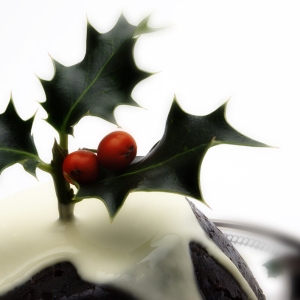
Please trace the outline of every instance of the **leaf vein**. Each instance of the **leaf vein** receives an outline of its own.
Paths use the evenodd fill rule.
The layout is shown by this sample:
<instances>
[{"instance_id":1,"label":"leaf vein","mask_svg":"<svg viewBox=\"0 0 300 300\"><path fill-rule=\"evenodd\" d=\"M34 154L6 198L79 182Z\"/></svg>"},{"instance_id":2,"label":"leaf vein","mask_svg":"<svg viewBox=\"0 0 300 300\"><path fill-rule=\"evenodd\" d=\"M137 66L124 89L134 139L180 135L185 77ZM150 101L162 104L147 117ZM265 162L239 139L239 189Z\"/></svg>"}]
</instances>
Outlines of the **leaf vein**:
<instances>
[{"instance_id":1,"label":"leaf vein","mask_svg":"<svg viewBox=\"0 0 300 300\"><path fill-rule=\"evenodd\" d=\"M63 123L62 130L64 133L66 130L67 123L73 111L78 104L84 97L85 95L91 88L99 78L111 60L115 55L122 47L128 40L125 40L117 49L113 51L105 63L88 86L85 88L81 94L74 103L71 107Z\"/></svg>"},{"instance_id":2,"label":"leaf vein","mask_svg":"<svg viewBox=\"0 0 300 300\"><path fill-rule=\"evenodd\" d=\"M28 156L30 158L37 159L35 160L41 161L39 157L36 155L29 152L19 150L8 148L0 148L0 151L7 152L12 152L18 154L22 154Z\"/></svg>"},{"instance_id":3,"label":"leaf vein","mask_svg":"<svg viewBox=\"0 0 300 300\"><path fill-rule=\"evenodd\" d=\"M137 171L129 172L131 173L122 174L118 176L112 178L108 178L104 180L100 181L103 182L108 181L112 179L115 179L124 177L132 175L139 175L139 173L156 168L168 163L168 162L178 158L179 157L185 155L190 152L194 152L198 149L206 145L206 148L209 148L211 144L211 143L207 144L202 144L196 147L195 147L183 152L181 152L175 155L170 158L151 166L141 169L140 169Z\"/></svg>"}]
</instances>

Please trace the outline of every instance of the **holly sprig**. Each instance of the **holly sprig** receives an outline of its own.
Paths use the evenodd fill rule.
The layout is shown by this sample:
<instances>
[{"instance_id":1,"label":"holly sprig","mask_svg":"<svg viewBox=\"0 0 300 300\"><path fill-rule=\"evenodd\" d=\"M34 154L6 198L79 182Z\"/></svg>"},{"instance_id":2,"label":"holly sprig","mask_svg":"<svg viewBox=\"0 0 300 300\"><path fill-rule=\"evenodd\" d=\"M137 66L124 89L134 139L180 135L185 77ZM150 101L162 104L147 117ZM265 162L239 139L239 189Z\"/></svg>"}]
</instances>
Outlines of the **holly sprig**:
<instances>
[{"instance_id":1,"label":"holly sprig","mask_svg":"<svg viewBox=\"0 0 300 300\"><path fill-rule=\"evenodd\" d=\"M46 121L58 132L60 138L59 143L55 142L53 148L53 158L50 164L43 162L39 157L31 133L34 117L24 122L14 110L12 99L5 112L0 115L0 171L16 163L21 163L26 171L34 175L37 168L52 174L58 201L60 216L62 220L73 215L64 211L71 211L74 203L90 197L97 198L103 201L107 208L110 216L113 219L124 203L128 194L133 191L162 191L181 194L195 198L205 203L201 190L199 175L202 161L209 148L222 143L229 144L260 147L265 147L266 145L245 136L233 128L226 120L226 103L210 114L203 116L197 116L188 114L181 109L175 98L167 119L164 133L161 139L150 151L146 156L140 157L124 170L116 172L101 169L99 177L95 183L87 185L78 185L78 191L75 195L62 173L62 163L68 152L68 136L73 133L73 128L85 115L95 116L116 124L113 111L120 105L138 106L131 96L132 91L137 83L149 76L149 73L142 71L136 66L133 54L135 44L140 35L153 31L147 26L148 18L143 21L137 26L130 25L122 15L111 32L100 34L89 23L87 27L86 55L80 63L67 67L54 60L55 72L54 78L50 81L41 80L46 96L46 102L41 104L48 114Z\"/></svg>"}]
</instances>

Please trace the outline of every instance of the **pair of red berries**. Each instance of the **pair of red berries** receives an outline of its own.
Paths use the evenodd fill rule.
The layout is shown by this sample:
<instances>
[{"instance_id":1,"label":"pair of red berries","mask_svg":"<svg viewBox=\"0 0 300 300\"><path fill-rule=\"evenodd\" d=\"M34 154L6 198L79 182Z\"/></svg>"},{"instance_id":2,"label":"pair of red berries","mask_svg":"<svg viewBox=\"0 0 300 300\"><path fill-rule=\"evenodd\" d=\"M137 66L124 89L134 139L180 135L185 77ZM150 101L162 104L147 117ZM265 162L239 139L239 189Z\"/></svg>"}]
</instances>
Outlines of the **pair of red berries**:
<instances>
[{"instance_id":1,"label":"pair of red berries","mask_svg":"<svg viewBox=\"0 0 300 300\"><path fill-rule=\"evenodd\" d=\"M88 184L93 182L98 178L100 165L109 170L116 171L124 168L130 164L136 156L137 146L135 141L132 136L125 132L121 131L115 131L104 137L99 144L97 151L97 155L88 150L80 150L70 153L64 160L62 168L64 176L68 182L72 183L74 181L80 184Z\"/></svg>"}]
</instances>

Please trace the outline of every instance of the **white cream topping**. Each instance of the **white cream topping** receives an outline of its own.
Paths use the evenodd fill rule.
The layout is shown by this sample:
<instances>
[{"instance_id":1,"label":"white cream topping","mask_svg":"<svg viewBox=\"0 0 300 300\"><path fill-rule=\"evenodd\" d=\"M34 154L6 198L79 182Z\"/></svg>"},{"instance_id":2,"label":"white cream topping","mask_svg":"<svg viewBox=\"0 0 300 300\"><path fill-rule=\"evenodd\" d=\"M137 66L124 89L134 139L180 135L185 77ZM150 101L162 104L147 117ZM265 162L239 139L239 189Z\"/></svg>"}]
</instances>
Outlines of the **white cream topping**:
<instances>
[{"instance_id":1,"label":"white cream topping","mask_svg":"<svg viewBox=\"0 0 300 300\"><path fill-rule=\"evenodd\" d=\"M190 300L201 299L196 284L189 252L189 242L193 240L204 246L210 254L234 276L250 299L257 299L249 285L232 262L207 236L199 224L184 197L173 194L153 192L139 192L130 194L122 208L111 224L105 205L98 199L86 199L75 205L75 218L72 222L64 223L57 220L58 216L56 198L52 184L44 184L0 201L0 295L24 282L40 270L54 263L69 260L74 264L83 279L95 283L109 283L121 288L143 300L161 299L166 300Z\"/></svg>"}]
</instances>

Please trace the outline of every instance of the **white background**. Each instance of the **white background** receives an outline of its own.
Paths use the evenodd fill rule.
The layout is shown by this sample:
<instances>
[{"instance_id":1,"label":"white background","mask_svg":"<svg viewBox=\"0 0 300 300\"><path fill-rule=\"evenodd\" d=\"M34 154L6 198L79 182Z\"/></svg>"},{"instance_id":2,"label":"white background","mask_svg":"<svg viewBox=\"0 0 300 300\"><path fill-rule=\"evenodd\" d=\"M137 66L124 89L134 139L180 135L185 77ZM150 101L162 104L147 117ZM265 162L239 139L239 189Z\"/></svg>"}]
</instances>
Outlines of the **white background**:
<instances>
[{"instance_id":1,"label":"white background","mask_svg":"<svg viewBox=\"0 0 300 300\"><path fill-rule=\"evenodd\" d=\"M138 155L144 155L161 137L169 108L175 94L182 108L188 113L202 115L209 113L230 98L226 118L236 129L252 138L276 147L267 149L230 146L222 145L209 150L201 169L201 185L206 202L211 206L211 211L201 204L200 208L210 216L241 219L253 222L262 222L294 234L293 228L300 225L299 216L299 180L300 154L298 105L300 97L300 42L300 9L298 1L173 1L138 1L18 0L0 1L0 113L4 112L11 93L18 112L23 119L27 119L37 113L33 133L41 158L50 163L53 140L57 135L43 119L47 116L38 103L46 100L38 78L50 80L54 73L50 57L67 66L80 62L84 56L86 16L99 31L104 32L112 28L122 10L128 21L136 26L145 17L152 13L149 25L153 27L168 27L163 31L143 36L138 40L135 50L136 62L141 69L157 73L135 87L133 97L145 109L120 107L114 112L120 126L134 136L138 144ZM75 128L74 138L70 138L70 151L83 147L96 148L101 138L109 132L115 130L116 126L95 118L84 118ZM1 198L21 190L49 180L49 176L37 170L38 181L24 171L20 165L15 165L3 171L0 177Z\"/></svg>"}]
</instances>

